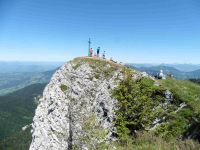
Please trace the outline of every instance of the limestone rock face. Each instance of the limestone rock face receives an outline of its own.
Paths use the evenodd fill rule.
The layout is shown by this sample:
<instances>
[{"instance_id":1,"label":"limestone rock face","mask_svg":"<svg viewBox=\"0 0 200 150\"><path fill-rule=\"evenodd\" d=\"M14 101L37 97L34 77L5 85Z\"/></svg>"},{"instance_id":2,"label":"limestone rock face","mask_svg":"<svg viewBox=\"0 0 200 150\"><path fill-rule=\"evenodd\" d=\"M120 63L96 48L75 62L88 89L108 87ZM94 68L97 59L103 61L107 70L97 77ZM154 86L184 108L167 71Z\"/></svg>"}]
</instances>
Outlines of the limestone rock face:
<instances>
[{"instance_id":1,"label":"limestone rock face","mask_svg":"<svg viewBox=\"0 0 200 150\"><path fill-rule=\"evenodd\" d=\"M39 104L36 110L32 125L32 142L29 150L65 150L74 145L78 146L81 150L81 143L80 139L82 132L83 123L90 115L95 113L98 121L101 126L108 131L107 139L112 138L112 135L115 130L112 123L115 118L114 112L116 100L111 97L111 92L123 78L123 66L117 66L117 64L110 64L103 60L90 60L89 58L85 59L79 58L65 64L54 74L50 82L46 87L44 91L43 96L39 101ZM137 78L141 75L135 73L135 78Z\"/></svg>"}]
</instances>

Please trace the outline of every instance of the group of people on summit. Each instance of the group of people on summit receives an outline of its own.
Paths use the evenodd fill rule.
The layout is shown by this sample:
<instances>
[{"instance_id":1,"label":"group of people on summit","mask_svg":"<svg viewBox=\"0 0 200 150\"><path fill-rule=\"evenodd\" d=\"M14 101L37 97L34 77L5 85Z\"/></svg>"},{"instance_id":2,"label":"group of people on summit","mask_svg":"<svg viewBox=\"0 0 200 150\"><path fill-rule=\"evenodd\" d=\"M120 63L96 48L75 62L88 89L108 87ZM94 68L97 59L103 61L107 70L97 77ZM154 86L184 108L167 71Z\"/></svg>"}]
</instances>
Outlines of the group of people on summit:
<instances>
[{"instance_id":1,"label":"group of people on summit","mask_svg":"<svg viewBox=\"0 0 200 150\"><path fill-rule=\"evenodd\" d=\"M98 47L96 52L96 54L92 48L90 48L89 52L88 57L100 57L100 47ZM102 55L102 58L105 59L105 50Z\"/></svg>"},{"instance_id":2,"label":"group of people on summit","mask_svg":"<svg viewBox=\"0 0 200 150\"><path fill-rule=\"evenodd\" d=\"M91 49L91 41L89 37L88 45L89 43L88 56L88 57L101 58L106 59L106 52L104 51L103 50L102 57L100 55L100 47L98 47L95 53L92 47ZM116 63L118 62L116 61L114 61L111 56L110 60L111 62ZM118 63L121 64L122 64L122 62Z\"/></svg>"}]
</instances>

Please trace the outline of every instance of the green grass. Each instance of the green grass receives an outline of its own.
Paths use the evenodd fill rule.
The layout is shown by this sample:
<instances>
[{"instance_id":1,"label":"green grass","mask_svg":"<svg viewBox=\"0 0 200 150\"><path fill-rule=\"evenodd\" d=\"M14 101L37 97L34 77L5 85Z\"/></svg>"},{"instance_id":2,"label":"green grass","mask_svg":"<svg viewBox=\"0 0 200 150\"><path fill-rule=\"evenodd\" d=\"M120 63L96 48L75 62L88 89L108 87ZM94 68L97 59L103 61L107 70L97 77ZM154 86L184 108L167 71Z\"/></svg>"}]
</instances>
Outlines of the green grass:
<instances>
[{"instance_id":1,"label":"green grass","mask_svg":"<svg viewBox=\"0 0 200 150\"><path fill-rule=\"evenodd\" d=\"M167 80L160 80L158 81L162 84L161 85L173 92L174 96L178 98L180 100L184 102L193 109L195 113L200 113L200 86L196 84L189 81L177 80L169 78L165 79Z\"/></svg>"},{"instance_id":2,"label":"green grass","mask_svg":"<svg viewBox=\"0 0 200 150\"><path fill-rule=\"evenodd\" d=\"M108 65L108 64L114 67L114 66L117 67L123 67L124 69L124 66L120 64L115 63L111 61L98 58L88 57L80 57L76 58L70 62L77 64L78 64L82 62L86 62L90 64L90 65L94 65L94 64L100 67L102 67Z\"/></svg>"},{"instance_id":3,"label":"green grass","mask_svg":"<svg viewBox=\"0 0 200 150\"><path fill-rule=\"evenodd\" d=\"M151 133L146 132L142 133L139 132L136 137L131 138L130 136L126 143L114 143L116 150L199 150L200 148L199 142L198 144L197 142L190 140L186 140L182 141L174 140L167 141L160 137L158 137Z\"/></svg>"},{"instance_id":4,"label":"green grass","mask_svg":"<svg viewBox=\"0 0 200 150\"><path fill-rule=\"evenodd\" d=\"M78 69L81 65L85 63L89 64L89 66L97 73L94 76L97 80L100 76L106 77L104 78L108 79L111 77L112 77L113 73L118 70L122 70L126 67L120 64L115 63L111 61L98 58L88 57L81 57L79 58L75 58L75 59L71 61L72 66L73 64L73 69ZM93 76L92 77L89 79L93 79Z\"/></svg>"}]
</instances>

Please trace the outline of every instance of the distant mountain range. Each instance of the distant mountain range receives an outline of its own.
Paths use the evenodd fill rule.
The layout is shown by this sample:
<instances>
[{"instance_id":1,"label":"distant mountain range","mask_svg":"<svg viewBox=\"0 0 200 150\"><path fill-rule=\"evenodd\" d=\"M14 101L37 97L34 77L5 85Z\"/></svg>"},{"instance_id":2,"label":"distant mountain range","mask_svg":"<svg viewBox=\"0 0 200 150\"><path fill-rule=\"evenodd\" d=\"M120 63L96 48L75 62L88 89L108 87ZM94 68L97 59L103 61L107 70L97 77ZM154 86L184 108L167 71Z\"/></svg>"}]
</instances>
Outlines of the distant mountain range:
<instances>
[{"instance_id":1,"label":"distant mountain range","mask_svg":"<svg viewBox=\"0 0 200 150\"><path fill-rule=\"evenodd\" d=\"M40 72L28 72L10 73L0 73L0 95L4 95L12 92L27 86L32 84L41 83L45 83L49 82L50 79L53 74L56 70L50 70L52 71Z\"/></svg>"},{"instance_id":2,"label":"distant mountain range","mask_svg":"<svg viewBox=\"0 0 200 150\"><path fill-rule=\"evenodd\" d=\"M4 95L12 92L25 87L32 84L41 83L45 83L49 82L50 79L53 74L62 63L40 62L0 62L0 95Z\"/></svg>"},{"instance_id":3,"label":"distant mountain range","mask_svg":"<svg viewBox=\"0 0 200 150\"><path fill-rule=\"evenodd\" d=\"M184 69L187 70L187 71L181 71L184 70L183 67L185 65L179 65L183 68L181 69L177 69L177 67L170 65L166 66L168 65L158 65L156 66L144 64L145 65L139 64L128 64L128 66L135 69L140 71L144 71L153 76L160 72L161 68L163 70L164 74L169 75L167 74L172 74L177 79L200 79L200 69L196 70L193 69L196 68L191 66L189 70L194 70L189 72L188 71L188 69ZM189 67L187 64L186 66L189 68ZM197 65L196 66L197 68Z\"/></svg>"},{"instance_id":4,"label":"distant mountain range","mask_svg":"<svg viewBox=\"0 0 200 150\"><path fill-rule=\"evenodd\" d=\"M133 63L131 64L132 63L126 65L136 66L134 67L138 68L144 67L146 68L147 66L147 68L151 67L162 66L173 67L173 68L178 70L182 72L191 72L197 70L199 70L200 68L200 64L135 64Z\"/></svg>"}]
</instances>

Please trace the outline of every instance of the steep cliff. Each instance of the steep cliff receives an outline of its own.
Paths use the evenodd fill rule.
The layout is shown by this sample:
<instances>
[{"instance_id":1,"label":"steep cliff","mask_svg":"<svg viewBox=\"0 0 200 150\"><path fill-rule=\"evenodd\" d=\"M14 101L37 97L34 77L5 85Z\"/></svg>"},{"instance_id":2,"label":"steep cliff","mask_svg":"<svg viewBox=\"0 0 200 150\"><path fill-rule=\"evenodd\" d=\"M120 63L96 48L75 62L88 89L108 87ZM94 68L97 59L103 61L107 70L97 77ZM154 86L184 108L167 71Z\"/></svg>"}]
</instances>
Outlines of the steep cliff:
<instances>
[{"instance_id":1,"label":"steep cliff","mask_svg":"<svg viewBox=\"0 0 200 150\"><path fill-rule=\"evenodd\" d=\"M40 100L33 121L32 128L33 126L32 135L33 139L29 150L62 150L70 148L74 145L80 148L84 148L84 144L81 139L86 132L83 128L86 121L94 115L95 116L100 128L106 129L107 139L113 138L113 134L115 129L113 125L113 121L115 117L114 111L116 100L111 97L111 92L123 78L124 74L123 75L124 66L109 61L90 58L77 58L65 64L54 74L50 82L46 87L44 91L43 96ZM131 76L135 78L142 76L142 75L133 71Z\"/></svg>"},{"instance_id":2,"label":"steep cliff","mask_svg":"<svg viewBox=\"0 0 200 150\"><path fill-rule=\"evenodd\" d=\"M190 82L184 81L179 81L171 79L163 80L156 80L152 78L145 73L141 73L114 62L100 59L90 58L76 58L62 66L53 76L43 92L43 96L39 101L32 124L32 142L30 146L30 150L74 150L113 149L121 150L126 149L133 149L138 144L133 142L131 146L120 144L131 139L135 135L133 141L137 141L138 134L140 139L140 133L145 131L149 134L153 134L154 138L173 139L174 141L188 139L199 139L199 108L200 104L194 99L199 100L199 86ZM169 143L169 147L181 147L182 140L178 145ZM151 143L155 143L150 136ZM165 148L165 144L161 145Z\"/></svg>"}]
</instances>

